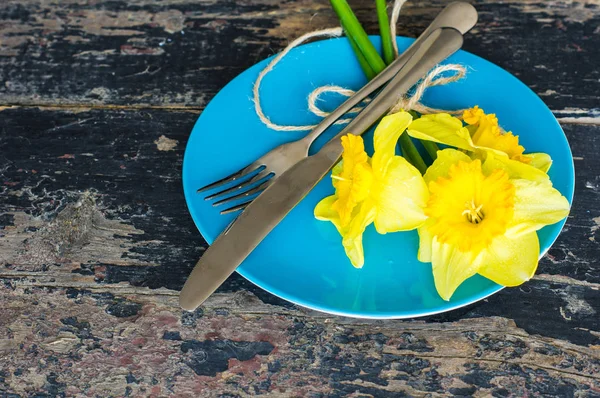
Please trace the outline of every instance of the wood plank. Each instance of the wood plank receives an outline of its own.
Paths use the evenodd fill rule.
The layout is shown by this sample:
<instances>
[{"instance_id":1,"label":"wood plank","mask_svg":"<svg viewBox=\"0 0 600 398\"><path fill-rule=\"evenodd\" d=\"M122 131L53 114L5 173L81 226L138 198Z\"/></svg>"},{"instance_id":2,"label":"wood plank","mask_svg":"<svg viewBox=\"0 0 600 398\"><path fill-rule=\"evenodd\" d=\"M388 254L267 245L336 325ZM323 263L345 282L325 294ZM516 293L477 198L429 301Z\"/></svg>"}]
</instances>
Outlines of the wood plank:
<instances>
[{"instance_id":1,"label":"wood plank","mask_svg":"<svg viewBox=\"0 0 600 398\"><path fill-rule=\"evenodd\" d=\"M86 2L75 0L57 2L49 0L10 1L0 3L0 92L2 104L53 105L190 107L200 109L228 82L248 67L280 50L291 40L310 30L336 26L337 20L327 0L283 2L264 0L249 2L226 2L181 0L157 3L151 0ZM598 27L600 23L599 4L594 0L577 2L549 1L505 1L485 0L475 3L481 15L478 25L466 38L464 49L483 57L515 74L541 96L559 117L598 123L600 113L596 100L600 85L600 71L594 66L600 63ZM407 2L399 24L399 34L415 38L447 2L431 0L424 2ZM350 2L369 33L378 34L373 1L362 0Z\"/></svg>"},{"instance_id":2,"label":"wood plank","mask_svg":"<svg viewBox=\"0 0 600 398\"><path fill-rule=\"evenodd\" d=\"M0 139L1 200L0 275L17 287L50 287L100 290L117 294L150 294L167 290L175 295L206 246L190 218L183 198L180 177L181 163L186 142L197 116L193 113L158 110L99 110L77 111L28 108L15 108L2 110L2 132ZM600 325L598 320L600 279L598 236L597 181L600 166L594 160L600 126L567 123L564 128L572 146L577 168L576 201L563 233L540 265L534 281L514 289L507 289L486 301L470 307L429 319L436 322L486 316L506 316L527 332L584 345L598 345ZM279 311L300 310L252 285L234 274L218 291L226 295L246 290ZM170 150L159 150L166 141Z\"/></svg>"},{"instance_id":3,"label":"wood plank","mask_svg":"<svg viewBox=\"0 0 600 398\"><path fill-rule=\"evenodd\" d=\"M34 394L113 396L243 396L261 394L289 397L345 396L352 393L362 396L393 397L406 395L419 397L445 395L594 396L600 393L600 351L597 345L588 347L529 333L505 317L477 317L440 323L417 321L362 321L304 316L296 311L283 311L265 304L247 292L212 296L210 305L193 313L180 312L175 295L131 294L122 296L85 290L57 288L16 287L9 280L0 290L0 349L5 353L0 372L0 392L30 396Z\"/></svg>"}]
</instances>

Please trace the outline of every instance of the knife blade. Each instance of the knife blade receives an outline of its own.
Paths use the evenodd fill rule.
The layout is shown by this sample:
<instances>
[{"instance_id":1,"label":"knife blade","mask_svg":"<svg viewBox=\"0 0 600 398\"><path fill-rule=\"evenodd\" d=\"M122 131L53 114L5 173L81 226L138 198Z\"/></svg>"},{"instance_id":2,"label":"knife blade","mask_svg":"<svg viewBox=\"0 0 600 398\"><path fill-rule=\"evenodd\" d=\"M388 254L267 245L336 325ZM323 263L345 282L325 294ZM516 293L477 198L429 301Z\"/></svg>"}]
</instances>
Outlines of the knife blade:
<instances>
[{"instance_id":1,"label":"knife blade","mask_svg":"<svg viewBox=\"0 0 600 398\"><path fill-rule=\"evenodd\" d=\"M310 191L331 169L338 161L342 155L341 137L349 133L359 135L363 133L395 104L401 95L405 93L431 69L462 47L463 35L454 28L441 28L432 32L418 49L414 53L406 65L364 109L360 114L315 154L304 159L293 166L284 173L261 194L250 203L246 208L215 240L198 261L180 292L179 303L184 310L192 311L200 305L221 285L272 230Z\"/></svg>"}]
</instances>

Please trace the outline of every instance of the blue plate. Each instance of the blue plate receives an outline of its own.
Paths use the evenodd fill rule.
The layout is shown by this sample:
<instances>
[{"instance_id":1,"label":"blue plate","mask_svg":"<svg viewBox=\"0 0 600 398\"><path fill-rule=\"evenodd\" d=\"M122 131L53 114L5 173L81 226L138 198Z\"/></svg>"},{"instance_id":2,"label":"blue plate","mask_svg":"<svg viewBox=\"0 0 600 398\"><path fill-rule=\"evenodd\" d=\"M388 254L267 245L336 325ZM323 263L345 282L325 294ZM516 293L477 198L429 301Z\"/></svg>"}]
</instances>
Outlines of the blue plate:
<instances>
[{"instance_id":1,"label":"blue plate","mask_svg":"<svg viewBox=\"0 0 600 398\"><path fill-rule=\"evenodd\" d=\"M417 261L418 235L416 231L378 235L371 224L364 235L365 266L361 269L353 268L344 253L340 238L332 223L314 220L313 209L319 200L333 193L330 178L325 178L288 215L251 254L237 270L242 276L272 294L299 305L327 313L364 318L400 318L430 315L468 305L499 291L502 287L477 275L464 282L448 302L441 299L436 292L429 263ZM212 242L237 214L223 215L195 190L243 167L278 145L302 137L306 132L276 132L263 125L255 114L252 99L252 86L258 74L271 59L267 59L244 71L219 92L202 113L194 127L186 148L183 166L183 185L188 208L198 229L208 243ZM445 109L458 109L478 105L489 113L496 113L502 126L518 135L527 152L545 152L550 154L554 162L549 174L554 185L571 203L574 189L574 167L569 145L557 120L537 95L511 74L483 59L460 50L445 62L465 64L469 70L467 77L458 82L428 89L423 100L424 104ZM346 38L335 38L303 45L292 50L263 81L261 90L263 109L273 122L280 124L299 125L319 123L320 119L307 110L307 96L316 86L335 84L356 90L367 83ZM538 231L543 254L553 244L564 224L564 220ZM313 152L342 127L333 127L311 148ZM345 100L331 95L322 103L331 110ZM398 42L400 50L407 48L414 39L399 37ZM372 154L372 131L364 135L368 153ZM379 36L370 38L379 49Z\"/></svg>"}]
</instances>

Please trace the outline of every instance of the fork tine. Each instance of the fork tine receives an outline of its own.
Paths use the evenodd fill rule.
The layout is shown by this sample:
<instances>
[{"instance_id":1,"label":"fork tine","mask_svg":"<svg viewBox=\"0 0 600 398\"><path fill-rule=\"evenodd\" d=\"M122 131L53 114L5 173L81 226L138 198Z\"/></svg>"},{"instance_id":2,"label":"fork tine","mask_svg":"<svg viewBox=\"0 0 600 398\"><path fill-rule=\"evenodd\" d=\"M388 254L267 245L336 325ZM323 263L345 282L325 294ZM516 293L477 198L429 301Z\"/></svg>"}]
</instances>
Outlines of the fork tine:
<instances>
[{"instance_id":1,"label":"fork tine","mask_svg":"<svg viewBox=\"0 0 600 398\"><path fill-rule=\"evenodd\" d=\"M227 204L242 198L248 197L255 194L263 191L270 183L271 179L268 179L257 186L251 189L238 194L218 201L213 203L213 206L217 206Z\"/></svg>"},{"instance_id":2,"label":"fork tine","mask_svg":"<svg viewBox=\"0 0 600 398\"><path fill-rule=\"evenodd\" d=\"M264 166L254 167L256 165L252 164L248 166L221 179L198 189L197 192L198 193L204 192L222 186L240 179L252 173L259 169L264 168Z\"/></svg>"},{"instance_id":3,"label":"fork tine","mask_svg":"<svg viewBox=\"0 0 600 398\"><path fill-rule=\"evenodd\" d=\"M271 172L267 172L264 169L251 178L237 185L224 190L210 195L204 199L207 200L217 199L228 194L235 192L239 190L247 188L254 183L272 174Z\"/></svg>"},{"instance_id":4,"label":"fork tine","mask_svg":"<svg viewBox=\"0 0 600 398\"><path fill-rule=\"evenodd\" d=\"M223 215L235 212L236 211L245 209L249 203L250 204L252 201L253 200L249 200L245 202L244 202L221 211L220 214Z\"/></svg>"}]
</instances>

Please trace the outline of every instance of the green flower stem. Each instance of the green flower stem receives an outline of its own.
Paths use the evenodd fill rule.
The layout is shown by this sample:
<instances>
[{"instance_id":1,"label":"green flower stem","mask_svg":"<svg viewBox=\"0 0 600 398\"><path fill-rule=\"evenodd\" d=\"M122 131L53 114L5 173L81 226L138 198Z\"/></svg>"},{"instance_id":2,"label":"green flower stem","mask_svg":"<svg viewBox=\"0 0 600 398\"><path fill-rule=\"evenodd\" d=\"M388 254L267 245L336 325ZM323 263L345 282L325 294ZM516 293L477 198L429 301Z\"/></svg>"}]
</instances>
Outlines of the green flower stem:
<instances>
[{"instance_id":1,"label":"green flower stem","mask_svg":"<svg viewBox=\"0 0 600 398\"><path fill-rule=\"evenodd\" d=\"M426 140L421 140L421 142L427 152L434 162L437 157L437 152L439 149L438 145L434 142Z\"/></svg>"},{"instance_id":2,"label":"green flower stem","mask_svg":"<svg viewBox=\"0 0 600 398\"><path fill-rule=\"evenodd\" d=\"M424 161L415 146L406 133L403 133L400 137L399 143L402 151L403 156L414 166L418 169L421 174L425 174L427 167Z\"/></svg>"},{"instance_id":3,"label":"green flower stem","mask_svg":"<svg viewBox=\"0 0 600 398\"><path fill-rule=\"evenodd\" d=\"M338 16L348 36L352 38L360 51L368 62L375 73L379 73L387 66L371 42L346 0L330 0L334 10Z\"/></svg>"},{"instance_id":4,"label":"green flower stem","mask_svg":"<svg viewBox=\"0 0 600 398\"><path fill-rule=\"evenodd\" d=\"M352 36L348 34L347 30L344 27L351 46L363 71L369 81L370 80L377 75L373 70L354 40Z\"/></svg>"},{"instance_id":5,"label":"green flower stem","mask_svg":"<svg viewBox=\"0 0 600 398\"><path fill-rule=\"evenodd\" d=\"M360 62L360 52L370 66L375 75L379 74L387 66L370 41L367 35L346 0L330 0L331 3L347 35L355 44L353 48ZM403 152L407 158L421 173L425 173L426 167L424 161L408 134L402 134L399 141Z\"/></svg>"},{"instance_id":6,"label":"green flower stem","mask_svg":"<svg viewBox=\"0 0 600 398\"><path fill-rule=\"evenodd\" d=\"M403 154L409 154L410 157L409 160L423 175L427 168L423 159L418 150L408 135L409 134L403 133L400 137L399 141L402 149Z\"/></svg>"},{"instance_id":7,"label":"green flower stem","mask_svg":"<svg viewBox=\"0 0 600 398\"><path fill-rule=\"evenodd\" d=\"M386 64L392 63L394 59L394 55L392 43L392 39L390 29L389 20L386 8L386 0L375 0L381 37L383 57Z\"/></svg>"}]
</instances>

